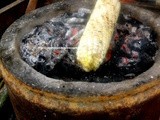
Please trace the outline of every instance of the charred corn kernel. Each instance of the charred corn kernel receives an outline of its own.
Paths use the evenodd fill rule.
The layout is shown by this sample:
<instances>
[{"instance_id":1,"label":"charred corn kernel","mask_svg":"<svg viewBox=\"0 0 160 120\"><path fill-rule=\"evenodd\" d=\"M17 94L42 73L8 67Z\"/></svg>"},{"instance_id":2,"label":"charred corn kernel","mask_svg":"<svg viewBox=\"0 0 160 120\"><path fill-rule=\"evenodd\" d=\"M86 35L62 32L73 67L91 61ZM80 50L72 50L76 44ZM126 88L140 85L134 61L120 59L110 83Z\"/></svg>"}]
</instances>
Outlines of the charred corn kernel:
<instances>
[{"instance_id":1,"label":"charred corn kernel","mask_svg":"<svg viewBox=\"0 0 160 120\"><path fill-rule=\"evenodd\" d=\"M77 54L77 60L81 67L87 72L92 71L92 70L95 71L102 63L103 62L110 44L116 23L119 15L120 9L120 4L119 0L97 0L96 4L90 17L83 34L80 40L77 51L76 56Z\"/></svg>"}]
</instances>

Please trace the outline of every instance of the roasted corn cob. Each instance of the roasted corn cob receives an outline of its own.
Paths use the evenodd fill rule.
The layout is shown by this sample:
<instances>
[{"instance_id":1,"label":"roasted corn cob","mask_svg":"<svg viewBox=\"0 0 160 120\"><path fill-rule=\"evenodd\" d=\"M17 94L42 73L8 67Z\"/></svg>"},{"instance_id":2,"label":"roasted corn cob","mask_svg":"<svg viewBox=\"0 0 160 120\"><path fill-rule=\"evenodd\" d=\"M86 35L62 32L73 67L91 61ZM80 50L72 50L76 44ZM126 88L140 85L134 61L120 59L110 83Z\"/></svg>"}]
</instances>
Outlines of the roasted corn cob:
<instances>
[{"instance_id":1,"label":"roasted corn cob","mask_svg":"<svg viewBox=\"0 0 160 120\"><path fill-rule=\"evenodd\" d=\"M77 60L81 67L87 72L92 71L92 70L95 71L102 63L103 62L110 44L116 23L119 15L120 9L120 4L119 0L97 0L96 4L91 15L87 24L84 32L80 40L80 43L79 43L76 55L77 55Z\"/></svg>"}]
</instances>

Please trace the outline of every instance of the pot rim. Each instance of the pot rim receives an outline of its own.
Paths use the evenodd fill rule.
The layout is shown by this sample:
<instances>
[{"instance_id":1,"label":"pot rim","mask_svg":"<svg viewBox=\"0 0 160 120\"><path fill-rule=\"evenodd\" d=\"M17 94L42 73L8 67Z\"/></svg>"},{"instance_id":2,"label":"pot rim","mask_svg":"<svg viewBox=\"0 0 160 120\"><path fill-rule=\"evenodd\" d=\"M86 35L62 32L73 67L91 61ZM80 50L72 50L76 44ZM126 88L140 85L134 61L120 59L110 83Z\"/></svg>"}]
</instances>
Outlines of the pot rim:
<instances>
[{"instance_id":1,"label":"pot rim","mask_svg":"<svg viewBox=\"0 0 160 120\"><path fill-rule=\"evenodd\" d=\"M158 79L160 75L159 70L160 72L160 50L157 51L157 55L156 56L154 65L148 70L143 73L132 79L126 80L119 82L102 83L84 82L66 82L62 80L55 79L47 77L44 75L38 72L31 67L25 62L22 60L19 51L19 42L24 34L25 33L29 32L30 29L39 24L45 21L46 21L47 18L51 18L49 14L52 12L52 15L54 15L62 12L61 9L63 10L67 9L68 5L69 2L64 1L66 2L60 2L49 5L42 8L40 8L34 11L29 14L25 15L13 23L6 31L2 37L0 47L0 54L2 61L4 67L12 74L21 81L30 86L36 89L40 89L40 90L49 92L60 93L68 95L79 95L83 96L94 95L109 95L116 94L120 92L124 92L135 88L151 81L156 80ZM157 33L159 37L160 35L160 16L148 10L143 9L135 6L129 5L123 5L122 7L122 11L131 14L131 16L135 17L139 20L144 22L154 28L154 29ZM151 18L152 19L147 19L147 18ZM158 39L160 40L160 36ZM143 16L145 15L146 17ZM39 21L36 20L38 19Z\"/></svg>"}]
</instances>

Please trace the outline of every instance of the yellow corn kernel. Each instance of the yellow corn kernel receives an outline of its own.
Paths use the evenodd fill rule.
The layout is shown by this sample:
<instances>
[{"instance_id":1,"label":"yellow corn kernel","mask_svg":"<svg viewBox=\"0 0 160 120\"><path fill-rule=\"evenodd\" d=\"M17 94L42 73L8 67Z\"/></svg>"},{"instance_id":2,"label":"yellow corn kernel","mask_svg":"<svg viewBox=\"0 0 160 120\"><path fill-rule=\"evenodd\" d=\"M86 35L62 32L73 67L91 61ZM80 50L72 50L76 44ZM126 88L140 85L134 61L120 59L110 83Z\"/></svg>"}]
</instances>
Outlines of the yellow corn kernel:
<instances>
[{"instance_id":1,"label":"yellow corn kernel","mask_svg":"<svg viewBox=\"0 0 160 120\"><path fill-rule=\"evenodd\" d=\"M87 24L84 32L80 40L77 51L76 56L77 56L77 60L80 65L86 72L93 71L97 70L104 60L111 41L114 30L119 14L120 10L120 5L121 7L119 0L97 0L96 4L92 13Z\"/></svg>"}]
</instances>

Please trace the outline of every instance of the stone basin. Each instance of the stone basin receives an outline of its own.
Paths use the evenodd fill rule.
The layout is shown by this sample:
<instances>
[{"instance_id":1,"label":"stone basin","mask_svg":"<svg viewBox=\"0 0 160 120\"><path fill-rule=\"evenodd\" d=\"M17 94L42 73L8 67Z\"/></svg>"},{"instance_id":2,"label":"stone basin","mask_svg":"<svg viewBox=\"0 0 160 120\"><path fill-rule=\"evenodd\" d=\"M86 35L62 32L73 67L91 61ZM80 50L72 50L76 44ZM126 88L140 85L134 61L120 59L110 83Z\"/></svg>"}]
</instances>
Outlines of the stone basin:
<instances>
[{"instance_id":1,"label":"stone basin","mask_svg":"<svg viewBox=\"0 0 160 120\"><path fill-rule=\"evenodd\" d=\"M39 25L59 14L63 13L67 11L76 11L80 7L86 7L92 9L95 3L95 0L86 1L86 0L67 0L52 4L36 10L22 17L16 21L7 29L2 38L0 45L0 59L1 57L0 67L4 79L8 89L10 98L14 108L16 114L17 120L26 119L31 119L38 120L42 119L71 120L107 120L114 119L123 120L127 119L154 120L158 119L160 115L160 52L158 49L156 56L154 65L150 69L146 71L134 78L129 80L125 80L120 82L100 83L88 82L66 82L62 79L53 79L46 76L38 72L31 67L25 62L21 59L20 52L20 42L24 35L37 25ZM136 6L128 5L124 4L122 7L122 12L129 14L133 17L147 25L149 25L157 33L157 37L159 48L160 46L160 16L157 14L145 9L140 8Z\"/></svg>"}]
</instances>

